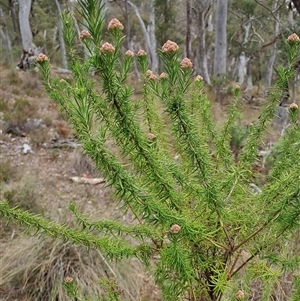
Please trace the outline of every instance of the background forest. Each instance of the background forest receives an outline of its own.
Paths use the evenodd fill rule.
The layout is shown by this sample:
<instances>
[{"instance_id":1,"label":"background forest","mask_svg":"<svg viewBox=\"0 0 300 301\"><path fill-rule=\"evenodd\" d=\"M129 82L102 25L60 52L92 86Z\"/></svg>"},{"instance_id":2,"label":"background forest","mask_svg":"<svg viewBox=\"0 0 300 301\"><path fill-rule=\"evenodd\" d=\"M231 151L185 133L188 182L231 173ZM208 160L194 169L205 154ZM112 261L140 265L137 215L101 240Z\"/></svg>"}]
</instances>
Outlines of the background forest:
<instances>
[{"instance_id":1,"label":"background forest","mask_svg":"<svg viewBox=\"0 0 300 301\"><path fill-rule=\"evenodd\" d=\"M184 51L184 55L193 61L195 72L201 74L207 83L212 84L225 79L236 82L244 87L245 91L251 91L254 85L264 85L267 90L275 76L273 68L282 63L282 54L285 50L283 42L285 37L294 32L299 32L300 24L300 5L298 0L263 0L227 0L217 1L207 0L203 1L189 0L166 0L136 1L119 0L111 1L105 0L105 6L107 11L106 18L116 17L125 25L126 43L126 48L136 51L143 47L150 55L151 70L156 71L161 67L156 51L157 47L161 47L168 39L175 41ZM33 48L36 53L41 49L50 57L53 64L66 69L66 55L60 28L59 14L66 9L73 12L74 18L79 16L76 10L76 1L63 1L33 0L8 1L0 0L1 36L1 61L12 67L22 54L22 48L26 51ZM84 26L77 22L78 34Z\"/></svg>"},{"instance_id":2,"label":"background forest","mask_svg":"<svg viewBox=\"0 0 300 301\"><path fill-rule=\"evenodd\" d=\"M132 215L128 211L124 216L120 210L122 203L114 204L111 190L105 187L105 182L88 157L84 155L73 130L46 94L38 71L33 66L36 55L42 51L51 59L52 73L68 81L70 72L67 66L67 52L62 36L60 14L66 10L72 13L78 35L86 25L77 10L79 4L74 0L0 0L0 81L0 197L21 208L71 226L75 224L74 218L69 216L68 205L72 200L83 214L92 215L92 219L109 218L128 224L132 224ZM300 0L118 0L112 1L104 0L106 25L111 18L118 18L124 25L125 42L122 50L130 49L135 53L142 48L147 51L151 70L158 74L164 70L157 50L168 40L176 41L183 56L190 58L193 63L193 75L201 74L205 82L205 91L212 101L213 115L221 122L228 111L228 102L234 96L236 83L241 87L241 105L245 119L238 122L231 132L231 150L238 157L248 133L248 125L258 120L261 104L265 103L269 89L278 77L276 67L286 64L286 38L292 33L300 34ZM68 300L62 284L67 275L72 277L83 294L104 296L101 300L116 300L106 299L107 292L116 291L120 300L149 301L161 300L161 292L154 282L153 276L144 269L138 260L132 259L118 263L108 261L99 250L90 251L67 242L55 241L41 235L28 236L17 223L5 224L5 220L0 219L0 301L26 300ZM272 129L265 139L255 167L260 175L258 182L252 183L253 193L261 193L259 186L265 183L267 174L276 157L276 138L282 135L288 123L288 105L294 101L299 104L299 80L300 62L295 65L296 75L283 95L278 110L280 126ZM271 281L262 282L259 273L252 271L246 301L286 301L290 299L294 279L299 278L299 269L289 272L281 272L270 264L268 271L262 263L259 272ZM288 249L278 245L279 254L284 248L282 263L288 265L299 266L299 257L290 264L284 259L299 253L299 230L287 242ZM134 86L140 88L143 77L135 66L129 82ZM245 251L241 251L240 261L246 260L249 254ZM86 50L81 56L89 57ZM236 300L241 299L237 294Z\"/></svg>"}]
</instances>

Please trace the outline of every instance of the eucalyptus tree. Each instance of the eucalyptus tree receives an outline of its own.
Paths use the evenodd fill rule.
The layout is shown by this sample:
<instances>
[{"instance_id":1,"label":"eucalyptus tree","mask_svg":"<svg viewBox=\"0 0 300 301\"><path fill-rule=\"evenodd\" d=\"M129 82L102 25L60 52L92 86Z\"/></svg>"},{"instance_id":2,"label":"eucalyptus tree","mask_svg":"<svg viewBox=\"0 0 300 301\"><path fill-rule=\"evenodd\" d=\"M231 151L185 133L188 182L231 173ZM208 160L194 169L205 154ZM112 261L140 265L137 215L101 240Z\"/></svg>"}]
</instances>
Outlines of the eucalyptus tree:
<instances>
[{"instance_id":1,"label":"eucalyptus tree","mask_svg":"<svg viewBox=\"0 0 300 301\"><path fill-rule=\"evenodd\" d=\"M227 50L227 16L228 4L228 0L217 0L216 20L215 37L215 42L214 65L214 77L219 77L226 74Z\"/></svg>"}]
</instances>

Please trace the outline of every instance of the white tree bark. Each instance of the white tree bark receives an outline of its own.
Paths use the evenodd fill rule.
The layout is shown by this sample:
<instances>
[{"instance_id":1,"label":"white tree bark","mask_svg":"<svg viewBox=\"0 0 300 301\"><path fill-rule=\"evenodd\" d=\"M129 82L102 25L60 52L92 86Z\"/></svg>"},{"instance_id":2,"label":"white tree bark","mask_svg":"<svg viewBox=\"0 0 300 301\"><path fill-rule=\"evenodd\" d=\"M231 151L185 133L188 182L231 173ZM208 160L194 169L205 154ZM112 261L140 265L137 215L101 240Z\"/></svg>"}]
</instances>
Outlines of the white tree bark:
<instances>
[{"instance_id":1,"label":"white tree bark","mask_svg":"<svg viewBox=\"0 0 300 301\"><path fill-rule=\"evenodd\" d=\"M272 81L272 79L274 64L276 58L277 46L277 42L275 41L272 48L267 70L266 75L266 91L270 88ZM274 19L274 34L275 38L278 36L279 32L279 11L276 16L276 19ZM273 10L276 10L278 5L279 0L275 0L274 3Z\"/></svg>"},{"instance_id":2,"label":"white tree bark","mask_svg":"<svg viewBox=\"0 0 300 301\"><path fill-rule=\"evenodd\" d=\"M58 0L55 0L56 8L57 6L58 18L58 28L59 42L60 46L61 58L62 68L67 69L67 60L65 43L64 41L62 29L63 25L61 18L61 9Z\"/></svg>"},{"instance_id":3,"label":"white tree bark","mask_svg":"<svg viewBox=\"0 0 300 301\"><path fill-rule=\"evenodd\" d=\"M247 74L247 63L249 62L249 58L247 58L244 52L242 52L239 57L238 68L238 84L240 85L244 83L246 74Z\"/></svg>"},{"instance_id":4,"label":"white tree bark","mask_svg":"<svg viewBox=\"0 0 300 301\"><path fill-rule=\"evenodd\" d=\"M151 49L150 54L151 52L151 68L153 72L157 72L158 70L158 58L156 50L157 49L155 31L155 11L154 0L150 0L152 1L149 1L150 7L150 12L148 30L150 41L150 45Z\"/></svg>"},{"instance_id":5,"label":"white tree bark","mask_svg":"<svg viewBox=\"0 0 300 301\"><path fill-rule=\"evenodd\" d=\"M29 16L31 8L32 0L18 0L19 4L19 20L21 36L23 49L24 51L28 51L32 50L34 52L36 51L36 47L33 42L33 38L30 24L29 20Z\"/></svg>"},{"instance_id":6,"label":"white tree bark","mask_svg":"<svg viewBox=\"0 0 300 301\"><path fill-rule=\"evenodd\" d=\"M224 75L226 72L226 68L227 40L227 12L228 0L217 0L216 27L215 47L214 62L214 76L217 77Z\"/></svg>"},{"instance_id":7,"label":"white tree bark","mask_svg":"<svg viewBox=\"0 0 300 301\"><path fill-rule=\"evenodd\" d=\"M205 4L203 3L199 5L198 12L198 17L197 15L198 23L199 44L199 55L200 59L199 62L199 66L201 70L202 75L206 83L210 85L211 82L210 79L208 68L205 37L205 13L207 10L208 2L207 0Z\"/></svg>"},{"instance_id":8,"label":"white tree bark","mask_svg":"<svg viewBox=\"0 0 300 301\"><path fill-rule=\"evenodd\" d=\"M245 76L247 75L247 64L248 64L250 60L247 56L246 58L245 52L242 51L242 52L239 57L238 66L238 83L239 85L243 84L245 80ZM247 44L249 41L250 36L249 34L251 26L251 20L249 20L248 23L244 24L242 27L244 30L244 35L243 46Z\"/></svg>"},{"instance_id":9,"label":"white tree bark","mask_svg":"<svg viewBox=\"0 0 300 301\"><path fill-rule=\"evenodd\" d=\"M150 7L151 7L149 20L150 18L149 33L148 31L136 5L135 5L130 1L128 1L128 3L133 9L138 19L145 39L146 45L146 52L148 52L151 69L154 72L156 72L158 68L158 58L156 50L155 26L154 4L154 0L151 0Z\"/></svg>"}]
</instances>

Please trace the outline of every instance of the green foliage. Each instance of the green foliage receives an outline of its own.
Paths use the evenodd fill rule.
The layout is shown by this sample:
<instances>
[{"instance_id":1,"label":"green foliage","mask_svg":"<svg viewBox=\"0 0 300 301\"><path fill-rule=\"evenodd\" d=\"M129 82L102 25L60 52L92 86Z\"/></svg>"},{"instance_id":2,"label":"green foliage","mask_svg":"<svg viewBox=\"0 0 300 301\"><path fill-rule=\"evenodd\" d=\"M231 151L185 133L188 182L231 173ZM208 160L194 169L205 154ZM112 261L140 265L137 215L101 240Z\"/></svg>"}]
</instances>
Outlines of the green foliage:
<instances>
[{"instance_id":1,"label":"green foliage","mask_svg":"<svg viewBox=\"0 0 300 301\"><path fill-rule=\"evenodd\" d=\"M177 45L173 43L159 52L166 74L158 77L148 70L148 59L145 53L140 52L135 56L131 53L123 53L122 46L124 38L120 28L108 25L108 43L102 43L103 12L99 1L89 0L87 6L80 0L81 11L92 36L81 40L91 55L84 61L75 47L77 42L72 19L66 13L63 18L65 24L64 33L69 53L69 67L72 73L70 82L50 77L50 63L47 57L38 62L48 92L72 125L86 154L91 157L109 185L114 188L116 201L121 204L122 210L131 212L137 224L133 226L126 226L116 222L103 220L94 222L77 211L75 205L71 204L70 209L77 219L78 228L71 228L48 221L43 218L17 208L11 208L7 202L0 203L0 214L7 220L17 219L23 225L51 236L91 248L99 248L108 258L118 259L134 257L140 259L154 274L156 283L160 286L164 300L198 300L217 301L237 298L233 288L248 290L252 278L263 282L265 301L271 295L273 285L280 275L265 256L275 251L298 228L300 220L299 146L300 133L297 118L298 108L290 108L291 123L281 143L281 151L269 174L260 194L253 194L251 184L260 176L255 173L254 165L258 158L258 151L280 98L282 90L293 74L292 65L295 59L299 57L299 43L287 43L288 59L287 68L278 68L279 79L268 95L268 101L256 123L250 126L238 158L231 149L235 126L240 117L238 108L240 88L235 87L226 122L220 127L213 120L209 103L203 90L203 81L198 77L194 78L188 61L181 61ZM133 87L127 84L127 78L131 71L135 58L143 79L142 98L135 100ZM118 300L117 289L110 281L106 300ZM67 292L77 294L72 282L68 282ZM241 276L242 286L234 286L236 277ZM300 290L295 283L295 295Z\"/></svg>"}]
</instances>

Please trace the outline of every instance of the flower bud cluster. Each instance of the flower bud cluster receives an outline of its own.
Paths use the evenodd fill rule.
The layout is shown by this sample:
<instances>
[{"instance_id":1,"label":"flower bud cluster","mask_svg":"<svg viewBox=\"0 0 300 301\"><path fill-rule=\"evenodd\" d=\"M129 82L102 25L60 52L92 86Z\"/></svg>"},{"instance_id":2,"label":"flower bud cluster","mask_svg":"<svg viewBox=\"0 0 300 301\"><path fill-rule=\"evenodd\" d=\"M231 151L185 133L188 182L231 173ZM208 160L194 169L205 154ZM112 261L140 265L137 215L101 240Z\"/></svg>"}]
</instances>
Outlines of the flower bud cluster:
<instances>
[{"instance_id":1,"label":"flower bud cluster","mask_svg":"<svg viewBox=\"0 0 300 301\"><path fill-rule=\"evenodd\" d=\"M45 54L41 53L36 57L36 61L41 63L49 60L49 59Z\"/></svg>"},{"instance_id":2,"label":"flower bud cluster","mask_svg":"<svg viewBox=\"0 0 300 301\"><path fill-rule=\"evenodd\" d=\"M188 69L193 67L193 65L191 61L189 60L191 59L185 58L180 62L180 67L183 69Z\"/></svg>"},{"instance_id":3,"label":"flower bud cluster","mask_svg":"<svg viewBox=\"0 0 300 301\"><path fill-rule=\"evenodd\" d=\"M300 40L299 36L295 33L292 34L287 38L287 42L292 43L296 43L294 42L299 43L300 41Z\"/></svg>"},{"instance_id":4,"label":"flower bud cluster","mask_svg":"<svg viewBox=\"0 0 300 301\"><path fill-rule=\"evenodd\" d=\"M90 38L91 36L91 35L88 30L82 30L79 37L80 40L85 40Z\"/></svg>"},{"instance_id":5,"label":"flower bud cluster","mask_svg":"<svg viewBox=\"0 0 300 301\"><path fill-rule=\"evenodd\" d=\"M141 50L138 51L137 54L138 57L143 57L147 56L147 52L145 52L145 51L141 49Z\"/></svg>"},{"instance_id":6,"label":"flower bud cluster","mask_svg":"<svg viewBox=\"0 0 300 301\"><path fill-rule=\"evenodd\" d=\"M109 43L105 42L107 43L105 43L101 46L100 51L103 53L113 53L115 50L114 46Z\"/></svg>"},{"instance_id":7,"label":"flower bud cluster","mask_svg":"<svg viewBox=\"0 0 300 301\"><path fill-rule=\"evenodd\" d=\"M179 47L175 42L168 40L162 47L162 52L165 53L174 53L178 51Z\"/></svg>"},{"instance_id":8,"label":"flower bud cluster","mask_svg":"<svg viewBox=\"0 0 300 301\"><path fill-rule=\"evenodd\" d=\"M114 18L109 22L108 26L108 30L112 30L116 29L123 30L124 28L123 24L118 20L118 19Z\"/></svg>"}]
</instances>

